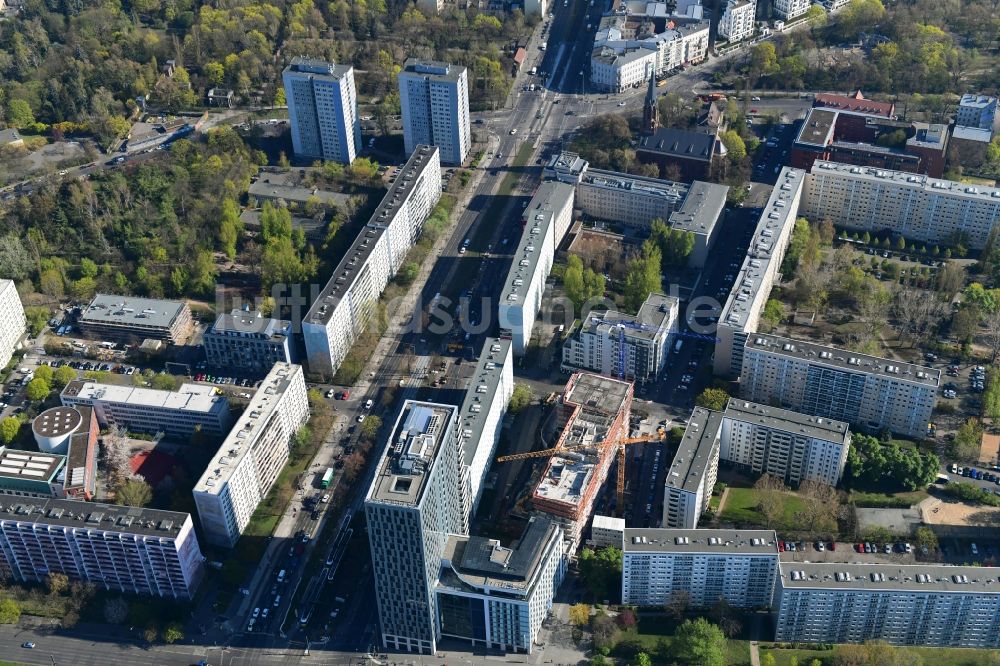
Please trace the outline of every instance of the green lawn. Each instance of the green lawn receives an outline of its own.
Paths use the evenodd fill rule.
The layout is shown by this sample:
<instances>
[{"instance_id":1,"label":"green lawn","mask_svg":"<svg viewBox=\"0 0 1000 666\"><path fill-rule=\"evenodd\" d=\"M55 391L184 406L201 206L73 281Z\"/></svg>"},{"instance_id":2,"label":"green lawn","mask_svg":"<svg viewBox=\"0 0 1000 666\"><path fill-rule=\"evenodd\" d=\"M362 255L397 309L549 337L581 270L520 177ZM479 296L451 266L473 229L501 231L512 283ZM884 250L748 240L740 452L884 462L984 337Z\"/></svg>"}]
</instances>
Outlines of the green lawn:
<instances>
[{"instance_id":1,"label":"green lawn","mask_svg":"<svg viewBox=\"0 0 1000 666\"><path fill-rule=\"evenodd\" d=\"M722 509L721 520L727 522L762 525L764 521L757 508L758 504L757 493L753 488L737 488L729 487L725 504ZM804 504L801 498L790 492L785 494L786 498L783 507L782 525L789 525L793 524L793 515L804 508Z\"/></svg>"},{"instance_id":2,"label":"green lawn","mask_svg":"<svg viewBox=\"0 0 1000 666\"><path fill-rule=\"evenodd\" d=\"M970 666L991 666L993 662L990 657L998 651L983 649L938 648L920 648L906 647L923 657L923 663L927 665ZM796 658L799 666L809 666L812 659L819 659L824 666L830 666L833 660L834 650L786 649L776 649L760 644L760 655L762 659L766 653L772 654L775 659L776 666L791 666L792 659Z\"/></svg>"},{"instance_id":3,"label":"green lawn","mask_svg":"<svg viewBox=\"0 0 1000 666\"><path fill-rule=\"evenodd\" d=\"M850 491L848 501L860 507L883 508L907 508L919 502L928 497L928 493L924 489L919 491L892 493L885 493L854 491Z\"/></svg>"}]
</instances>

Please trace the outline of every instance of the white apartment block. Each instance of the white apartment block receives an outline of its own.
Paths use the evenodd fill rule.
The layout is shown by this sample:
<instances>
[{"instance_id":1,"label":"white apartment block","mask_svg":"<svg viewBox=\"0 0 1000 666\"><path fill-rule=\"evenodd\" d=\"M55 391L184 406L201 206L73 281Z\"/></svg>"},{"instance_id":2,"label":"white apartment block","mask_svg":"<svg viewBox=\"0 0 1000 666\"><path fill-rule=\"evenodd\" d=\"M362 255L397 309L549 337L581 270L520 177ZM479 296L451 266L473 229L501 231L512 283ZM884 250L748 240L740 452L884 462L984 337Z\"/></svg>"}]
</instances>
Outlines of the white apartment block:
<instances>
[{"instance_id":1,"label":"white apartment block","mask_svg":"<svg viewBox=\"0 0 1000 666\"><path fill-rule=\"evenodd\" d=\"M718 34L732 43L740 42L748 39L753 36L755 28L756 12L756 0L728 0L726 7L718 25Z\"/></svg>"},{"instance_id":2,"label":"white apartment block","mask_svg":"<svg viewBox=\"0 0 1000 666\"><path fill-rule=\"evenodd\" d=\"M5 368L10 362L14 351L26 333L26 317L14 281L6 279L0 279L0 368Z\"/></svg>"},{"instance_id":3,"label":"white apartment block","mask_svg":"<svg viewBox=\"0 0 1000 666\"><path fill-rule=\"evenodd\" d=\"M659 76L685 65L702 61L707 55L710 21L700 20L681 23L660 33L640 38L630 38L625 36L633 30L628 27L629 19L640 20L638 16L619 14L602 19L601 27L596 33L591 58L590 81L596 88L610 92L620 92L647 82L651 76ZM644 11L653 4L643 4Z\"/></svg>"},{"instance_id":4,"label":"white apartment block","mask_svg":"<svg viewBox=\"0 0 1000 666\"><path fill-rule=\"evenodd\" d=\"M376 308L377 301L388 282L397 272L420 233L423 225L441 196L441 175L438 149L430 146L419 146L396 176L387 193L373 215L344 256L302 321L302 330L310 373L332 377L355 340L364 330Z\"/></svg>"},{"instance_id":5,"label":"white apartment block","mask_svg":"<svg viewBox=\"0 0 1000 666\"><path fill-rule=\"evenodd\" d=\"M896 645L983 648L1000 648L1000 583L994 569L928 564L906 565L785 562L780 568L776 594L778 606L775 640L816 643L861 643L871 640L881 640Z\"/></svg>"},{"instance_id":6,"label":"white apartment block","mask_svg":"<svg viewBox=\"0 0 1000 666\"><path fill-rule=\"evenodd\" d=\"M775 0L773 7L774 13L787 21L798 17L805 14L809 9L811 5L811 0Z\"/></svg>"},{"instance_id":7,"label":"white apartment block","mask_svg":"<svg viewBox=\"0 0 1000 666\"><path fill-rule=\"evenodd\" d=\"M969 127L993 131L995 125L998 102L996 97L981 95L965 94L960 99L955 118L955 125L961 127Z\"/></svg>"},{"instance_id":8,"label":"white apartment block","mask_svg":"<svg viewBox=\"0 0 1000 666\"><path fill-rule=\"evenodd\" d=\"M465 67L441 62L409 58L398 75L405 148L406 154L410 155L421 145L435 145L440 151L440 162L447 164L463 164L471 145L467 72Z\"/></svg>"},{"instance_id":9,"label":"white apartment block","mask_svg":"<svg viewBox=\"0 0 1000 666\"><path fill-rule=\"evenodd\" d=\"M722 414L697 406L691 414L684 434L666 477L661 527L695 529L700 517L708 508L712 492L717 479L722 421Z\"/></svg>"},{"instance_id":10,"label":"white apartment block","mask_svg":"<svg viewBox=\"0 0 1000 666\"><path fill-rule=\"evenodd\" d=\"M222 547L234 547L260 502L266 497L288 459L291 438L309 419L310 413L302 366L277 362L263 381L193 489L193 494L205 537L209 542Z\"/></svg>"},{"instance_id":11,"label":"white apartment block","mask_svg":"<svg viewBox=\"0 0 1000 666\"><path fill-rule=\"evenodd\" d=\"M513 365L510 339L487 338L466 392L457 420L458 435L457 440L462 450L462 476L463 532L467 533L469 521L476 511L484 484L498 445L504 417L514 388Z\"/></svg>"},{"instance_id":12,"label":"white apartment block","mask_svg":"<svg viewBox=\"0 0 1000 666\"><path fill-rule=\"evenodd\" d=\"M92 408L101 427L119 426L129 431L155 434L161 432L172 438L187 438L198 432L211 436L221 437L226 434L232 421L228 401L225 395L217 394L215 387L196 384L182 384L177 391L169 391L101 383L85 380L75 380L68 383L59 396L63 406L87 406Z\"/></svg>"},{"instance_id":13,"label":"white apartment block","mask_svg":"<svg viewBox=\"0 0 1000 666\"><path fill-rule=\"evenodd\" d=\"M748 336L757 331L762 313L774 284L778 279L780 268L789 244L803 193L803 185L806 175L804 171L787 167L782 169L757 225L746 255L719 318L716 336L714 374L734 378L739 376L745 342Z\"/></svg>"},{"instance_id":14,"label":"white apartment block","mask_svg":"<svg viewBox=\"0 0 1000 666\"><path fill-rule=\"evenodd\" d=\"M375 584L375 599L378 605L381 642L384 647L402 651L435 654L441 631L435 587L440 576L442 559L446 552L451 535L461 533L463 517L460 499L461 458L454 437L457 408L450 405L406 400L377 465L375 475L365 497L365 508Z\"/></svg>"},{"instance_id":15,"label":"white apartment block","mask_svg":"<svg viewBox=\"0 0 1000 666\"><path fill-rule=\"evenodd\" d=\"M613 93L620 93L630 88L637 87L648 80L657 68L659 53L657 49L642 45L617 47L612 45L604 45L595 48L591 56L590 81L594 87L600 90Z\"/></svg>"},{"instance_id":16,"label":"white apartment block","mask_svg":"<svg viewBox=\"0 0 1000 666\"><path fill-rule=\"evenodd\" d=\"M850 444L848 423L819 416L813 416L738 399L731 399L723 415L720 443L720 459L757 474L769 474L796 486L807 479L836 487L842 477Z\"/></svg>"},{"instance_id":17,"label":"white apartment block","mask_svg":"<svg viewBox=\"0 0 1000 666\"><path fill-rule=\"evenodd\" d=\"M522 214L524 224L521 237L513 254L513 261L502 290L498 311L500 337L511 339L515 356L523 356L530 341L536 315L540 309L545 283L551 269L555 252L569 228L572 221L574 187L565 183L548 181L541 184Z\"/></svg>"},{"instance_id":18,"label":"white apartment block","mask_svg":"<svg viewBox=\"0 0 1000 666\"><path fill-rule=\"evenodd\" d=\"M504 547L496 540L478 536L451 536L441 559L441 572L435 588L441 635L463 639L487 648L529 654L533 652L535 638L552 606L555 593L565 576L566 564L565 542L561 528L552 520L536 516L530 519L525 531L512 548Z\"/></svg>"},{"instance_id":19,"label":"white apartment block","mask_svg":"<svg viewBox=\"0 0 1000 666\"><path fill-rule=\"evenodd\" d=\"M991 230L1000 218L1000 189L940 179L904 172L857 166L825 161L816 161L806 179L802 200L802 215L815 222L827 220L840 227L861 231L890 231L895 234L924 243L945 243L958 232L967 237L967 247L982 249Z\"/></svg>"},{"instance_id":20,"label":"white apartment block","mask_svg":"<svg viewBox=\"0 0 1000 666\"><path fill-rule=\"evenodd\" d=\"M591 537L587 544L595 548L612 547L621 549L623 542L625 530L625 522L624 518L620 518L600 515L594 515L591 527Z\"/></svg>"},{"instance_id":21,"label":"white apartment block","mask_svg":"<svg viewBox=\"0 0 1000 666\"><path fill-rule=\"evenodd\" d=\"M72 580L92 583L104 589L134 594L184 599L191 599L204 574L204 560L194 530L190 514L160 510L59 499L31 498L1 493L0 498L0 558L3 566L15 580L42 582L50 573L63 573Z\"/></svg>"},{"instance_id":22,"label":"white apartment block","mask_svg":"<svg viewBox=\"0 0 1000 666\"><path fill-rule=\"evenodd\" d=\"M320 60L295 57L282 73L288 108L294 152L296 156L334 161L349 164L357 157L361 147L361 134L353 67Z\"/></svg>"},{"instance_id":23,"label":"white apartment block","mask_svg":"<svg viewBox=\"0 0 1000 666\"><path fill-rule=\"evenodd\" d=\"M622 604L661 607L670 603L677 593L685 593L693 608L710 608L723 599L731 606L739 608L762 608L771 606L778 572L779 558L776 533L770 530L652 529L629 528L624 531L622 578Z\"/></svg>"},{"instance_id":24,"label":"white apartment block","mask_svg":"<svg viewBox=\"0 0 1000 666\"><path fill-rule=\"evenodd\" d=\"M887 428L893 432L913 437L925 436L942 376L939 370L771 335L753 334L746 340L740 384L740 397L754 402L779 406L796 411L846 422L872 432Z\"/></svg>"},{"instance_id":25,"label":"white apartment block","mask_svg":"<svg viewBox=\"0 0 1000 666\"><path fill-rule=\"evenodd\" d=\"M641 381L654 380L664 368L672 339L677 330L679 305L676 298L651 292L635 317L612 310L597 314L592 312L564 342L562 353L562 369L586 369L610 376L616 376Z\"/></svg>"}]
</instances>

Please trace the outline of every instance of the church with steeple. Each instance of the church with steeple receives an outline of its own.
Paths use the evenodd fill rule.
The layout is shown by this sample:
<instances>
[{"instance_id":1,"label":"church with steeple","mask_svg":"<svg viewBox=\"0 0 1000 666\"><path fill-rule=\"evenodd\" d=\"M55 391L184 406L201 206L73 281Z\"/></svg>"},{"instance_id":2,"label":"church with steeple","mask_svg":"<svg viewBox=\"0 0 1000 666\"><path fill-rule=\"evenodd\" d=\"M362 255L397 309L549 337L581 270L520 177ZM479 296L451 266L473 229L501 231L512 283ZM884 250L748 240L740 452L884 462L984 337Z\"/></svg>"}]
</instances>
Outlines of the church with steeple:
<instances>
[{"instance_id":1,"label":"church with steeple","mask_svg":"<svg viewBox=\"0 0 1000 666\"><path fill-rule=\"evenodd\" d=\"M654 71L649 71L649 79L648 88L643 108L643 116L641 133L645 136L651 136L658 128L658 108L656 92L656 80Z\"/></svg>"}]
</instances>

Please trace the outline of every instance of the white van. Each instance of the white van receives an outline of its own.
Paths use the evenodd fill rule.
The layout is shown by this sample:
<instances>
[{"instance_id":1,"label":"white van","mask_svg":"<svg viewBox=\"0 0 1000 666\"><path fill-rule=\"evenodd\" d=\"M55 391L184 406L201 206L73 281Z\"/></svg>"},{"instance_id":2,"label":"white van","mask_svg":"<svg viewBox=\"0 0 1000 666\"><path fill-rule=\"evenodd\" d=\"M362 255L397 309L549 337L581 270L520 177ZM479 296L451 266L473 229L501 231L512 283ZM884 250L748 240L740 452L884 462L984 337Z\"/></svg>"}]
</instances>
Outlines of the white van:
<instances>
[{"instance_id":1,"label":"white van","mask_svg":"<svg viewBox=\"0 0 1000 666\"><path fill-rule=\"evenodd\" d=\"M280 570L277 577L277 581L280 582L284 582L286 574L286 570L282 569L283 570Z\"/></svg>"}]
</instances>

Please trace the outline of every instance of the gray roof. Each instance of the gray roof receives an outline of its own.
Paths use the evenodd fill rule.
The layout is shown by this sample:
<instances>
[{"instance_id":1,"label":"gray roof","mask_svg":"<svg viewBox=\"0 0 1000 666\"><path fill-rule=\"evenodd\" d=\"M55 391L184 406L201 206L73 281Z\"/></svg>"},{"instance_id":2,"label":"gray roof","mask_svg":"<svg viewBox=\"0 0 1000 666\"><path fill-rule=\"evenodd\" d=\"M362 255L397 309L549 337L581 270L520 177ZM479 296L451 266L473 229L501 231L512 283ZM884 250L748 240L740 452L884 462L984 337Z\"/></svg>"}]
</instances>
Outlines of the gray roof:
<instances>
[{"instance_id":1,"label":"gray roof","mask_svg":"<svg viewBox=\"0 0 1000 666\"><path fill-rule=\"evenodd\" d=\"M408 58L399 74L400 77L409 78L413 77L446 82L457 82L466 70L464 66L434 60L415 58Z\"/></svg>"},{"instance_id":2,"label":"gray roof","mask_svg":"<svg viewBox=\"0 0 1000 666\"><path fill-rule=\"evenodd\" d=\"M618 50L608 46L599 46L593 49L591 60L593 61L620 66L635 61L652 56L657 52L654 49L646 47L628 47L622 50Z\"/></svg>"},{"instance_id":3,"label":"gray roof","mask_svg":"<svg viewBox=\"0 0 1000 666\"><path fill-rule=\"evenodd\" d=\"M909 592L932 593L942 592L980 594L1000 594L1000 578L995 568L925 564L907 565L883 564L782 562L780 568L780 585L787 589L819 589L823 590Z\"/></svg>"},{"instance_id":4,"label":"gray roof","mask_svg":"<svg viewBox=\"0 0 1000 666\"><path fill-rule=\"evenodd\" d=\"M309 74L312 78L321 80L325 79L334 81L338 81L344 76L351 72L353 68L351 65L338 65L334 63L320 59L314 59L302 57L295 57L286 68L285 72L289 72L301 74Z\"/></svg>"},{"instance_id":5,"label":"gray roof","mask_svg":"<svg viewBox=\"0 0 1000 666\"><path fill-rule=\"evenodd\" d=\"M224 335L228 332L233 332L244 336L281 341L291 334L291 322L287 320L277 320L263 316L260 311L248 311L235 309L231 312L219 315L208 333L220 335Z\"/></svg>"},{"instance_id":6,"label":"gray roof","mask_svg":"<svg viewBox=\"0 0 1000 666\"><path fill-rule=\"evenodd\" d=\"M481 441L484 427L490 415L490 410L481 408L492 404L502 376L503 364L509 360L511 343L510 339L486 338L474 372L471 378L458 416L463 448L463 460L466 465L471 464ZM476 405L481 407L474 411Z\"/></svg>"},{"instance_id":7,"label":"gray roof","mask_svg":"<svg viewBox=\"0 0 1000 666\"><path fill-rule=\"evenodd\" d=\"M936 389L940 384L941 374L940 370L880 357L872 356L838 348L768 334L756 333L747 337L746 348L765 351L770 353L793 358L812 364L833 367L844 371L877 375L896 381L904 381Z\"/></svg>"},{"instance_id":8,"label":"gray roof","mask_svg":"<svg viewBox=\"0 0 1000 666\"><path fill-rule=\"evenodd\" d=\"M952 138L958 140L974 141L988 144L992 138L992 131L988 129L973 127L955 126L952 131Z\"/></svg>"},{"instance_id":9,"label":"gray roof","mask_svg":"<svg viewBox=\"0 0 1000 666\"><path fill-rule=\"evenodd\" d=\"M655 552L687 554L696 553L752 555L772 555L777 559L778 553L776 533L772 530L701 529L649 528L626 528L624 532L624 552L646 553Z\"/></svg>"},{"instance_id":10,"label":"gray roof","mask_svg":"<svg viewBox=\"0 0 1000 666\"><path fill-rule=\"evenodd\" d=\"M654 197L666 199L678 205L682 205L688 195L691 187L684 183L645 177L604 170L589 169L580 181L592 187L598 187L619 192L623 191L647 197Z\"/></svg>"},{"instance_id":11,"label":"gray roof","mask_svg":"<svg viewBox=\"0 0 1000 666\"><path fill-rule=\"evenodd\" d=\"M88 306L84 309L79 318L81 324L97 324L126 326L140 325L146 328L154 327L169 328L173 322L188 306L183 302L148 298L102 294L97 294Z\"/></svg>"},{"instance_id":12,"label":"gray roof","mask_svg":"<svg viewBox=\"0 0 1000 666\"><path fill-rule=\"evenodd\" d=\"M499 540L478 536L451 536L448 544L453 568L463 581L475 585L521 589L528 588L537 575L540 563L545 552L544 547L551 539L554 532L559 529L555 522L547 518L535 516L530 519L520 538L509 548L501 547Z\"/></svg>"},{"instance_id":13,"label":"gray roof","mask_svg":"<svg viewBox=\"0 0 1000 666\"><path fill-rule=\"evenodd\" d=\"M962 94L959 105L964 107L984 109L997 102L997 98L991 96L972 94Z\"/></svg>"},{"instance_id":14,"label":"gray roof","mask_svg":"<svg viewBox=\"0 0 1000 666\"><path fill-rule=\"evenodd\" d=\"M722 422L722 413L709 410L702 407L695 407L688 421L686 429L667 475L665 485L671 488L676 488L693 493L697 492L705 477L713 459L712 450L718 440Z\"/></svg>"},{"instance_id":15,"label":"gray roof","mask_svg":"<svg viewBox=\"0 0 1000 666\"><path fill-rule=\"evenodd\" d=\"M47 483L52 481L63 467L67 458L64 455L34 451L13 449L0 445L0 478L7 478L35 482Z\"/></svg>"},{"instance_id":16,"label":"gray roof","mask_svg":"<svg viewBox=\"0 0 1000 666\"><path fill-rule=\"evenodd\" d=\"M644 137L640 140L638 150L650 153L703 161L710 161L714 155L717 139L714 134L669 128L660 128L654 134Z\"/></svg>"},{"instance_id":17,"label":"gray roof","mask_svg":"<svg viewBox=\"0 0 1000 666\"><path fill-rule=\"evenodd\" d=\"M99 529L104 531L174 539L190 515L185 513L71 500L23 497L7 493L0 493L0 521L17 521L57 527L66 527L84 529Z\"/></svg>"},{"instance_id":18,"label":"gray roof","mask_svg":"<svg viewBox=\"0 0 1000 666\"><path fill-rule=\"evenodd\" d=\"M552 178L566 182L578 182L581 177L588 169L589 163L575 152L564 151L553 156L545 167L544 172L545 177Z\"/></svg>"},{"instance_id":19,"label":"gray roof","mask_svg":"<svg viewBox=\"0 0 1000 666\"><path fill-rule=\"evenodd\" d=\"M915 134L906 141L907 146L944 151L948 142L949 135L947 126L942 124L931 124L920 122L913 122L912 125L915 130Z\"/></svg>"},{"instance_id":20,"label":"gray roof","mask_svg":"<svg viewBox=\"0 0 1000 666\"><path fill-rule=\"evenodd\" d=\"M325 205L346 206L352 197L347 194L325 190L315 187L307 187L302 184L302 180L306 175L315 170L311 168L304 168L282 169L278 167L264 167L258 172L257 176L251 183L248 190L248 195L259 200L281 200L304 204L314 197Z\"/></svg>"},{"instance_id":21,"label":"gray roof","mask_svg":"<svg viewBox=\"0 0 1000 666\"><path fill-rule=\"evenodd\" d=\"M730 418L771 428L823 440L844 443L849 437L849 423L843 422L824 417L814 416L780 408L747 401L737 398L731 398L723 415Z\"/></svg>"},{"instance_id":22,"label":"gray roof","mask_svg":"<svg viewBox=\"0 0 1000 666\"><path fill-rule=\"evenodd\" d=\"M700 181L693 181L681 207L670 215L669 222L671 228L690 232L700 235L711 235L715 225L722 215L726 202L729 187Z\"/></svg>"},{"instance_id":23,"label":"gray roof","mask_svg":"<svg viewBox=\"0 0 1000 666\"><path fill-rule=\"evenodd\" d=\"M664 333L671 310L678 306L678 299L658 293L650 293L647 297L636 316L612 310L601 313L591 313L581 324L581 330L585 330L590 333L608 335L613 328L617 328L614 322L623 322L625 326L625 333L626 337L652 340ZM643 328L632 328L629 324L641 326Z\"/></svg>"},{"instance_id":24,"label":"gray roof","mask_svg":"<svg viewBox=\"0 0 1000 666\"><path fill-rule=\"evenodd\" d=\"M431 161L429 157L439 149L432 146L419 145L402 168L397 173L388 191L370 219L347 250L309 310L304 321L325 325L332 316L336 303L348 292L362 271L379 239L393 219L405 207L401 205L411 195L424 170Z\"/></svg>"},{"instance_id":25,"label":"gray roof","mask_svg":"<svg viewBox=\"0 0 1000 666\"><path fill-rule=\"evenodd\" d=\"M367 496L367 501L416 507L420 505L428 477L437 457L441 445L453 427L457 409L453 405L407 400L404 404L386 446Z\"/></svg>"},{"instance_id":26,"label":"gray roof","mask_svg":"<svg viewBox=\"0 0 1000 666\"><path fill-rule=\"evenodd\" d=\"M814 147L827 147L832 141L839 111L823 108L812 108L808 112L794 143Z\"/></svg>"}]
</instances>

